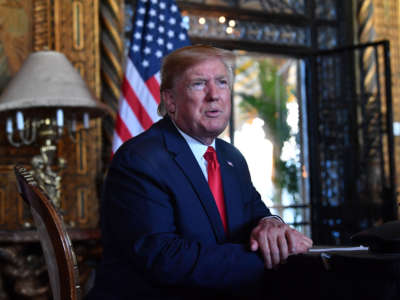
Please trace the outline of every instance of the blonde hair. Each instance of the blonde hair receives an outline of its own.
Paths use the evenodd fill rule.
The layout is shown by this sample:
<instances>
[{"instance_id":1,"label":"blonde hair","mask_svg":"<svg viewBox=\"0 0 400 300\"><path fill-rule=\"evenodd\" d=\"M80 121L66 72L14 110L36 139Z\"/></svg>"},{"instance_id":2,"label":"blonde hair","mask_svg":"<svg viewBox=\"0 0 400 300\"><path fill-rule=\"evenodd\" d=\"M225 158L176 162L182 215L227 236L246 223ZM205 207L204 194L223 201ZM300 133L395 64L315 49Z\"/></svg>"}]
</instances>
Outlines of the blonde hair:
<instances>
[{"instance_id":1,"label":"blonde hair","mask_svg":"<svg viewBox=\"0 0 400 300\"><path fill-rule=\"evenodd\" d=\"M234 64L235 58L234 54L230 51L206 45L194 45L181 48L171 53L164 58L161 69L161 84L160 88L161 96L161 100L158 109L158 115L165 116L167 112L166 110L164 101L162 97L162 92L169 89L172 89L175 83L176 79L180 77L187 69L199 63L211 58L217 58L221 60L225 66L228 72L230 89L232 88L234 73Z\"/></svg>"}]
</instances>

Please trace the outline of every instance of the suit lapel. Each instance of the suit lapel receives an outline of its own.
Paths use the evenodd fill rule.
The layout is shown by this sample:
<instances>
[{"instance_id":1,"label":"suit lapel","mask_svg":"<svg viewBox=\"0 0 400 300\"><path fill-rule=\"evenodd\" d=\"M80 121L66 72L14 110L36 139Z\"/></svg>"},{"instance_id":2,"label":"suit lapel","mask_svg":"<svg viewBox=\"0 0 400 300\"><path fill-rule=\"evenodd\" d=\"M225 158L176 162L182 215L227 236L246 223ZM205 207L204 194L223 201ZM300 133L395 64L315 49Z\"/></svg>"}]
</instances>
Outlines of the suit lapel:
<instances>
[{"instance_id":1,"label":"suit lapel","mask_svg":"<svg viewBox=\"0 0 400 300\"><path fill-rule=\"evenodd\" d=\"M198 196L209 219L215 234L218 242L224 242L226 238L222 222L213 197L206 180L194 156L186 142L169 119L170 118L164 118L165 124L163 128L166 147L171 152L175 154L175 160Z\"/></svg>"},{"instance_id":2,"label":"suit lapel","mask_svg":"<svg viewBox=\"0 0 400 300\"><path fill-rule=\"evenodd\" d=\"M243 218L242 214L243 207L241 199L241 194L240 183L237 177L236 167L230 159L228 153L226 153L226 150L217 139L216 144L219 164L220 162L220 167L223 184L224 196L227 214L229 231L232 233L236 230L241 223Z\"/></svg>"}]
</instances>

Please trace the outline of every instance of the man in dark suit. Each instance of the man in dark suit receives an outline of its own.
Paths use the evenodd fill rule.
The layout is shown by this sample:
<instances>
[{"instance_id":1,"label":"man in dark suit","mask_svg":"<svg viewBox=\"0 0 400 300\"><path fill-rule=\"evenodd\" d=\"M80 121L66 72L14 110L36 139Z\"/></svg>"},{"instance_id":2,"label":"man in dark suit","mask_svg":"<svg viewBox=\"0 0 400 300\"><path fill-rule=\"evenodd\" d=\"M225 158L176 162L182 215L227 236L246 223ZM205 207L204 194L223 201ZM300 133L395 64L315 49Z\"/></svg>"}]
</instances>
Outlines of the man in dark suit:
<instances>
[{"instance_id":1,"label":"man in dark suit","mask_svg":"<svg viewBox=\"0 0 400 300\"><path fill-rule=\"evenodd\" d=\"M230 299L238 295L251 295L265 285L267 290L274 285L272 268L285 261L288 255L305 252L312 244L311 240L288 226L266 208L252 184L245 159L235 147L217 138L227 126L230 115L233 74L232 65L234 58L230 51L199 45L182 48L169 55L163 62L161 90L162 101L158 110L165 116L144 133L124 143L114 157L106 179L101 212L104 253L103 261L98 270L95 286L90 299L188 299L222 297L228 295ZM205 152L216 154L218 163L207 156ZM269 274L272 279L265 279Z\"/></svg>"}]
</instances>

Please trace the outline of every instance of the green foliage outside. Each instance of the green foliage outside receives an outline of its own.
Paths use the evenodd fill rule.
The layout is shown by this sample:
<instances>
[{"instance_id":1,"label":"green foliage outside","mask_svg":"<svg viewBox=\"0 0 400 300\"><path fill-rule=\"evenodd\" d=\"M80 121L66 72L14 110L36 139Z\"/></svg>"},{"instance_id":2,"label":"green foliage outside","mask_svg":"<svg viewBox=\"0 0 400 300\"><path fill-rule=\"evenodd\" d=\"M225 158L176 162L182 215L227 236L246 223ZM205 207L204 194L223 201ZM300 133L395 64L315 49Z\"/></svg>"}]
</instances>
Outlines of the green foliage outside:
<instances>
[{"instance_id":1,"label":"green foliage outside","mask_svg":"<svg viewBox=\"0 0 400 300\"><path fill-rule=\"evenodd\" d=\"M286 87L277 73L277 67L272 65L269 61L265 60L259 62L259 75L258 77L261 89L261 96L256 96L243 93L238 94L243 98L240 107L246 112L252 112L256 110L260 118L264 120L264 129L266 136L273 144L273 151L274 175L272 179L277 191L274 202L281 203L281 193L284 188L293 196L298 192L297 177L297 169L295 164L292 160L286 161L281 159L281 154L284 143L291 137L290 132L290 127L287 122L288 111L286 105L288 101L288 95Z\"/></svg>"}]
</instances>

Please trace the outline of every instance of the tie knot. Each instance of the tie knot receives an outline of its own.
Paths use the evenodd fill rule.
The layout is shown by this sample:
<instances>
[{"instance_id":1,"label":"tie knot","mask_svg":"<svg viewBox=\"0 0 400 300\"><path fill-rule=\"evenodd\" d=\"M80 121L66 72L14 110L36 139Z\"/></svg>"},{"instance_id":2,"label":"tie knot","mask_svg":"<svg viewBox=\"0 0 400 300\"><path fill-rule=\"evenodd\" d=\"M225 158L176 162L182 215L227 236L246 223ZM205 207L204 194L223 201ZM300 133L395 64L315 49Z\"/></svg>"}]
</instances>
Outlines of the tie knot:
<instances>
[{"instance_id":1,"label":"tie knot","mask_svg":"<svg viewBox=\"0 0 400 300\"><path fill-rule=\"evenodd\" d=\"M203 154L205 155L203 155L207 162L210 163L217 162L216 152L214 148L211 146L210 145L207 149L207 151Z\"/></svg>"}]
</instances>

